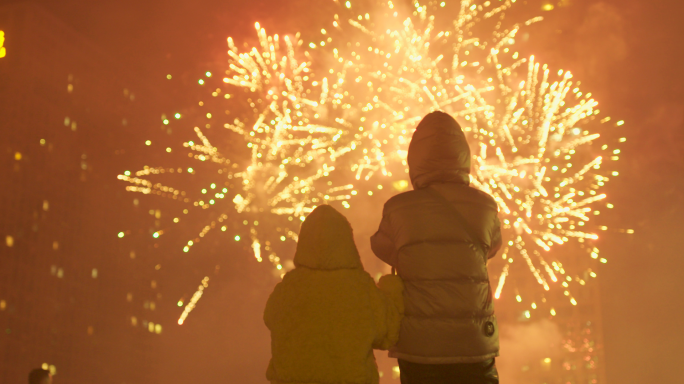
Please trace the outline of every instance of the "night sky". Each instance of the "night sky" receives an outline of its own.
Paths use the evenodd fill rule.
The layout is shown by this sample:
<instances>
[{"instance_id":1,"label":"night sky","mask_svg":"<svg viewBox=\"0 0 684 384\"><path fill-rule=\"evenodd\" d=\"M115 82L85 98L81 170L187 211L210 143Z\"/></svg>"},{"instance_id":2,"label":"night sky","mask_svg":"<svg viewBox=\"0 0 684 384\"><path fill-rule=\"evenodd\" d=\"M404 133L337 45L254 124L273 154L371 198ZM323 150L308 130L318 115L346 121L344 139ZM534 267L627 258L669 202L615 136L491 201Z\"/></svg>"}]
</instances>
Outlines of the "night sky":
<instances>
[{"instance_id":1,"label":"night sky","mask_svg":"<svg viewBox=\"0 0 684 384\"><path fill-rule=\"evenodd\" d=\"M582 83L582 88L593 92L605 114L627 121L623 133L628 139L619 164L620 176L611 182L607 190L616 208L611 227L636 229L635 235L607 234L601 246L609 262L602 272L602 292L606 363L609 383L672 383L682 381L676 369L684 358L684 252L684 74L682 70L684 26L684 2L672 0L649 2L634 0L570 0L570 5L544 14L548 18L536 31L524 49L556 67L571 70ZM225 37L253 36L253 23L258 20L271 33L319 30L328 1L289 1L255 0L251 1L177 0L43 0L37 2L116 58L117 64L127 76L145 81L151 86L162 83L167 73L176 74L203 70L207 63L225 61ZM243 327L244 337L233 337L222 357L216 340L211 340L211 348L202 348L202 337L211 337L210 327L229 327L220 317L207 318L202 331L180 336L186 353L167 355L169 368L162 376L166 381L178 376L188 380L210 377L222 371L229 377L245 379L225 382L248 382L254 377L263 377L263 373L233 372L253 354L264 354L249 344L249 332L263 333L257 296L231 303L232 327ZM246 369L259 369L259 362L246 363ZM257 347L268 341L260 337Z\"/></svg>"}]
</instances>

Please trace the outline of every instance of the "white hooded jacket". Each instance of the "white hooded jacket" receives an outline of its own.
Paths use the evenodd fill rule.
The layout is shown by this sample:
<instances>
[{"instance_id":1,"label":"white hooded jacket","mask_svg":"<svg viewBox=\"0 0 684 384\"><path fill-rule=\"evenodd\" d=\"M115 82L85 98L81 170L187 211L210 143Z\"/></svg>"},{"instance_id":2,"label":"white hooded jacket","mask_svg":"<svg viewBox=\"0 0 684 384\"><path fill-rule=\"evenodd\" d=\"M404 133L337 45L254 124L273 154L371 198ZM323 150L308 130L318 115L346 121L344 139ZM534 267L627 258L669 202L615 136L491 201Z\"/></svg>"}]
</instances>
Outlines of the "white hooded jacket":
<instances>
[{"instance_id":1,"label":"white hooded jacket","mask_svg":"<svg viewBox=\"0 0 684 384\"><path fill-rule=\"evenodd\" d=\"M390 356L416 363L431 364L475 363L496 357L499 351L498 330L487 270L487 260L495 255L501 245L501 235L496 203L490 195L469 186L470 150L460 126L451 116L442 112L433 112L425 117L418 126L409 147L408 160L410 175L414 190L392 197L385 205L379 230L371 239L372 249L379 258L396 268L405 285L404 297L405 313L397 346L390 351Z\"/></svg>"}]
</instances>

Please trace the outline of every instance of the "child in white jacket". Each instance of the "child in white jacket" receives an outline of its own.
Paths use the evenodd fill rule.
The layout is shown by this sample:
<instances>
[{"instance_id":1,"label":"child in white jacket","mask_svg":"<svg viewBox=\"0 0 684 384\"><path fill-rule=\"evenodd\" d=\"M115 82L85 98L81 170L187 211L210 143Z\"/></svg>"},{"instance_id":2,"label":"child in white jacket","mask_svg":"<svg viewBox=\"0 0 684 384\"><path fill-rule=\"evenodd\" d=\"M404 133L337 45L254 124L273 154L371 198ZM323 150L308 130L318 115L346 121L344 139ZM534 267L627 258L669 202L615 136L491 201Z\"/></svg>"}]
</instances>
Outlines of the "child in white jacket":
<instances>
[{"instance_id":1,"label":"child in white jacket","mask_svg":"<svg viewBox=\"0 0 684 384\"><path fill-rule=\"evenodd\" d=\"M352 229L345 217L329 205L318 206L302 224L294 261L296 268L285 275L282 282L276 286L267 303L264 315L264 321L271 332L272 346L272 358L267 371L267 379L275 384L379 383L379 376L372 349L387 349L396 343L403 310L402 296L403 284L397 276L385 276L379 281L380 289L363 267L353 239Z\"/></svg>"}]
</instances>

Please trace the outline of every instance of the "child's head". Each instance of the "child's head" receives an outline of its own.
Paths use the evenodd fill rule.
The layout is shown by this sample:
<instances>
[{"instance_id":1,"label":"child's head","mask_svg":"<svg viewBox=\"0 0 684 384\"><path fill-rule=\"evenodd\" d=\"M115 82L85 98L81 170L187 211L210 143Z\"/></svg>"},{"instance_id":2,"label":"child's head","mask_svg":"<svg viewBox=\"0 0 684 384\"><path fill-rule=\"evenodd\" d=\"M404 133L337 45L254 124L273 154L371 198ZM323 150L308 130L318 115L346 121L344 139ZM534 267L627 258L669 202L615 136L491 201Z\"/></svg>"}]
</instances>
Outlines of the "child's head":
<instances>
[{"instance_id":1,"label":"child's head","mask_svg":"<svg viewBox=\"0 0 684 384\"><path fill-rule=\"evenodd\" d=\"M314 209L308 216L301 226L294 262L296 266L302 266L314 269L325 269L329 270L338 269L361 268L360 258L354 242L352 229L345 217L329 205L321 205Z\"/></svg>"},{"instance_id":2,"label":"child's head","mask_svg":"<svg viewBox=\"0 0 684 384\"><path fill-rule=\"evenodd\" d=\"M470 162L470 149L460 126L449 114L439 111L434 111L425 116L418 125L409 146L407 162L409 167L409 175L415 189L423 188L434 182L455 182L469 184Z\"/></svg>"}]
</instances>

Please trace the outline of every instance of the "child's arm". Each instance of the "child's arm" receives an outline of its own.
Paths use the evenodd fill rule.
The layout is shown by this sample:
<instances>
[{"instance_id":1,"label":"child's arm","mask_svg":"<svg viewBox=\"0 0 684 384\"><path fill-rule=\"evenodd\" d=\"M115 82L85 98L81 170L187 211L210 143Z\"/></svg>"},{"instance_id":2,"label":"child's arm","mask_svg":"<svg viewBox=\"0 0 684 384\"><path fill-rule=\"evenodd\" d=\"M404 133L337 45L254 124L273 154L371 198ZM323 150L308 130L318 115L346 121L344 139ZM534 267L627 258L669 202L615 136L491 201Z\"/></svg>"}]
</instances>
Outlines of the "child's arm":
<instances>
[{"instance_id":1,"label":"child's arm","mask_svg":"<svg viewBox=\"0 0 684 384\"><path fill-rule=\"evenodd\" d=\"M267 301L264 312L263 317L264 322L267 328L271 329L271 326L279 321L280 307L282 304L281 295L282 288L281 286L282 282L276 285L273 292L272 292Z\"/></svg>"},{"instance_id":2,"label":"child's arm","mask_svg":"<svg viewBox=\"0 0 684 384\"><path fill-rule=\"evenodd\" d=\"M502 246L502 238L500 226L500 221L497 215L494 218L495 221L491 236L491 245L487 256L487 260L493 258Z\"/></svg>"},{"instance_id":3,"label":"child's arm","mask_svg":"<svg viewBox=\"0 0 684 384\"><path fill-rule=\"evenodd\" d=\"M400 326L404 311L403 298L403 282L398 276L392 275L386 275L380 278L377 288L373 285L374 297L374 312L376 335L373 345L374 349L386 350L395 345L398 340Z\"/></svg>"},{"instance_id":4,"label":"child's arm","mask_svg":"<svg viewBox=\"0 0 684 384\"><path fill-rule=\"evenodd\" d=\"M378 230L371 238L371 248L375 255L389 265L395 267L397 266L397 258L395 246L391 236L390 225L387 215L383 215L382 220Z\"/></svg>"}]
</instances>

